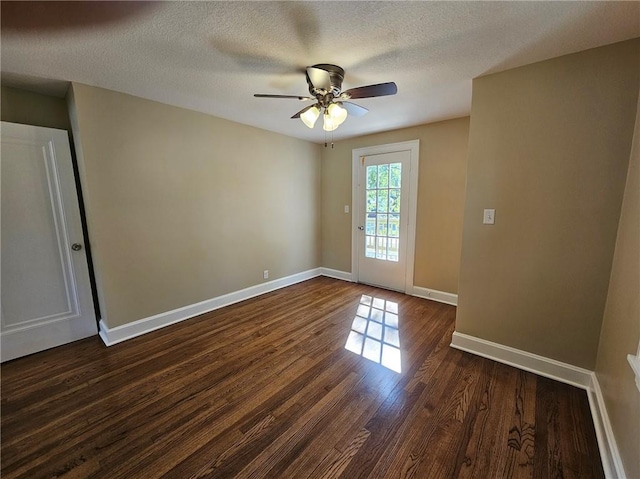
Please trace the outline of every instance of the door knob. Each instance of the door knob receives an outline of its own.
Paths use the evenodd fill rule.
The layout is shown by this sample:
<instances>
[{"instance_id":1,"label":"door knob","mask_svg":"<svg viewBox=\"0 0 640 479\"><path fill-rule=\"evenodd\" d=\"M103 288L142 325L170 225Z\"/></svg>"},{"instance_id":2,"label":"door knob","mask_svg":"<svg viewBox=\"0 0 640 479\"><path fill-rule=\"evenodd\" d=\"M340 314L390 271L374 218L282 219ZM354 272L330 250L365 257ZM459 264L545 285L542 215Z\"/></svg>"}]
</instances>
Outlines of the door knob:
<instances>
[{"instance_id":1,"label":"door knob","mask_svg":"<svg viewBox=\"0 0 640 479\"><path fill-rule=\"evenodd\" d=\"M363 229L364 231L364 226L358 226L358 229L362 231Z\"/></svg>"},{"instance_id":2,"label":"door knob","mask_svg":"<svg viewBox=\"0 0 640 479\"><path fill-rule=\"evenodd\" d=\"M73 245L72 243L71 249L74 251L78 251L82 249L82 245L79 243L74 243Z\"/></svg>"}]
</instances>

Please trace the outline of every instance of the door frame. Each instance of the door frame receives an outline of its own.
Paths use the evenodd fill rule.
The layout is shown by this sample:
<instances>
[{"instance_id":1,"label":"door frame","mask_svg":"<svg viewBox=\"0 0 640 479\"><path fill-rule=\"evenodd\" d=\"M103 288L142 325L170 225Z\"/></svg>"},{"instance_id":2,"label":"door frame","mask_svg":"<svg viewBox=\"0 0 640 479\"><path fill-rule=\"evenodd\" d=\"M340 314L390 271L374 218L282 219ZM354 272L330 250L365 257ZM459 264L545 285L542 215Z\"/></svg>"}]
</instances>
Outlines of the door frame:
<instances>
[{"instance_id":1,"label":"door frame","mask_svg":"<svg viewBox=\"0 0 640 479\"><path fill-rule=\"evenodd\" d=\"M353 149L352 154L352 232L351 239L352 243L351 254L352 261L351 270L352 281L359 282L359 256L362 246L359 241L358 230L358 224L363 212L359 211L358 182L361 157L366 156L403 151L410 151L409 203L407 237L407 244L405 294L413 294L414 282L415 242L417 212L418 169L419 161L419 140L407 141Z\"/></svg>"}]
</instances>

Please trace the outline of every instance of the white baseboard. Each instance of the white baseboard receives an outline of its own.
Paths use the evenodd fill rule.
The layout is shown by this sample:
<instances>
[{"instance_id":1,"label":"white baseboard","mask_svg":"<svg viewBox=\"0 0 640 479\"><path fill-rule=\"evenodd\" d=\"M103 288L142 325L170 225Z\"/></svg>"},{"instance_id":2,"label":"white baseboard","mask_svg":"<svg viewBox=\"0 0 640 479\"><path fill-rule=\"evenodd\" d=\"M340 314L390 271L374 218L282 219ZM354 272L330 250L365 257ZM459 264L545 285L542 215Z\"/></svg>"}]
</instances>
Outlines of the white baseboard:
<instances>
[{"instance_id":1,"label":"white baseboard","mask_svg":"<svg viewBox=\"0 0 640 479\"><path fill-rule=\"evenodd\" d=\"M601 390L595 372L555 360L458 332L453 332L451 347L493 360L586 390L596 434L599 449L606 478L617 479L626 479L621 459L609 420Z\"/></svg>"},{"instance_id":2,"label":"white baseboard","mask_svg":"<svg viewBox=\"0 0 640 479\"><path fill-rule=\"evenodd\" d=\"M319 268L321 272L320 274L331 278L338 279L346 281L353 282L352 272L346 272L338 270L327 268L321 267L323 268Z\"/></svg>"},{"instance_id":3,"label":"white baseboard","mask_svg":"<svg viewBox=\"0 0 640 479\"><path fill-rule=\"evenodd\" d=\"M597 439L606 479L607 478L623 479L627 478L617 444L613 432L600 386L595 372L592 372L591 377L592 381L589 390L587 391Z\"/></svg>"},{"instance_id":4,"label":"white baseboard","mask_svg":"<svg viewBox=\"0 0 640 479\"><path fill-rule=\"evenodd\" d=\"M458 294L449 293L440 291L417 286L413 286L413 290L410 294L414 296L423 298L447 304L457 306L458 298Z\"/></svg>"},{"instance_id":5,"label":"white baseboard","mask_svg":"<svg viewBox=\"0 0 640 479\"><path fill-rule=\"evenodd\" d=\"M457 306L457 302L458 298L457 294L449 293L440 291L417 286L412 286L406 292L406 294L431 300L455 306ZM323 267L319 269L321 275L350 282L354 282L352 273Z\"/></svg>"},{"instance_id":6,"label":"white baseboard","mask_svg":"<svg viewBox=\"0 0 640 479\"><path fill-rule=\"evenodd\" d=\"M452 338L451 347L468 352L546 377L584 389L589 389L591 385L591 377L592 371L514 348L454 331Z\"/></svg>"},{"instance_id":7,"label":"white baseboard","mask_svg":"<svg viewBox=\"0 0 640 479\"><path fill-rule=\"evenodd\" d=\"M110 346L184 320L248 299L322 275L322 267L310 270L274 280L210 299L191 305L176 309L112 328L108 327L102 319L100 322L100 330L99 334L105 344Z\"/></svg>"}]
</instances>

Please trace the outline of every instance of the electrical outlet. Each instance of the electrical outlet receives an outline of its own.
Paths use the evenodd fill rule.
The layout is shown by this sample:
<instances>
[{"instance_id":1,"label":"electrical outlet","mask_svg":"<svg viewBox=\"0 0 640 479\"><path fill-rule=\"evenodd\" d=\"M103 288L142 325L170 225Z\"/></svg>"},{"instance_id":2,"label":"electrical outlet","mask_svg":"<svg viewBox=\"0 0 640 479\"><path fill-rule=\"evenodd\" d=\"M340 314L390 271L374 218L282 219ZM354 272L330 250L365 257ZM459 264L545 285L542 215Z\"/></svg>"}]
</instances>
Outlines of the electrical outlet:
<instances>
[{"instance_id":1,"label":"electrical outlet","mask_svg":"<svg viewBox=\"0 0 640 479\"><path fill-rule=\"evenodd\" d=\"M268 279L269 277L269 272L268 270L264 270L263 275L263 279Z\"/></svg>"}]
</instances>

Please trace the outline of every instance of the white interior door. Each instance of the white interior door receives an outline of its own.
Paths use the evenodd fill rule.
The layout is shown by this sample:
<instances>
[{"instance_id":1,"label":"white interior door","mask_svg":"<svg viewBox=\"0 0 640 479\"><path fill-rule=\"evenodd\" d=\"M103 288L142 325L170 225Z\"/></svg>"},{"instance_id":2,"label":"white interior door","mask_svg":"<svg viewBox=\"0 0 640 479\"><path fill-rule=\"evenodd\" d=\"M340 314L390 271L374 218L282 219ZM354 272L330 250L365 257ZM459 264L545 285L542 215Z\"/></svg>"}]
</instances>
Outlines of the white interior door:
<instances>
[{"instance_id":1,"label":"white interior door","mask_svg":"<svg viewBox=\"0 0 640 479\"><path fill-rule=\"evenodd\" d=\"M354 150L354 175L357 179L354 217L355 221L354 240L355 246L357 281L386 288L405 292L412 287L413 269L413 241L415 226L415 188L417 170L417 142L407 142L416 148L407 148L406 144L387 145L363 151Z\"/></svg>"},{"instance_id":2,"label":"white interior door","mask_svg":"<svg viewBox=\"0 0 640 479\"><path fill-rule=\"evenodd\" d=\"M78 202L67 131L1 122L1 311L0 316L1 360L5 361L94 335L98 332L93 305Z\"/></svg>"}]
</instances>

